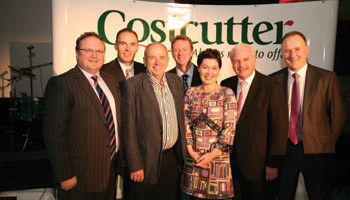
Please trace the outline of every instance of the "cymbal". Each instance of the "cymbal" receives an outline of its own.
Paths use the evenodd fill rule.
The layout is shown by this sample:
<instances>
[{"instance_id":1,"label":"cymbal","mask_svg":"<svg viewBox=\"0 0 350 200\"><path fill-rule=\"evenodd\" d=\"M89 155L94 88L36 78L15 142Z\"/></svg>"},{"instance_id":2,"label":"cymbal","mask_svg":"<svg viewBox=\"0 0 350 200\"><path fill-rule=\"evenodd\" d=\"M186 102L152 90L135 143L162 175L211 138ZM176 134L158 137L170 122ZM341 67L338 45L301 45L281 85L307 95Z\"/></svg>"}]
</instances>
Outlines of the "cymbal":
<instances>
[{"instance_id":1,"label":"cymbal","mask_svg":"<svg viewBox=\"0 0 350 200\"><path fill-rule=\"evenodd\" d=\"M8 66L9 68L17 72L28 76L35 77L37 77L35 75L26 70L24 70L18 67L12 66Z\"/></svg>"}]
</instances>

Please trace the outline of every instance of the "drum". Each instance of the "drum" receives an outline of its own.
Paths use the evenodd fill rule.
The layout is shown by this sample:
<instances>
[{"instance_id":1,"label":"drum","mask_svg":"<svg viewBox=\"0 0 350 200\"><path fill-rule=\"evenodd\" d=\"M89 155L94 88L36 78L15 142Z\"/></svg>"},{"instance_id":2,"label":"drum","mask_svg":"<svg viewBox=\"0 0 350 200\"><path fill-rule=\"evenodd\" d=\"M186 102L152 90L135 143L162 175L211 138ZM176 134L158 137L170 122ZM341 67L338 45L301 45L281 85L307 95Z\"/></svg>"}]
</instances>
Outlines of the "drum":
<instances>
[{"instance_id":1,"label":"drum","mask_svg":"<svg viewBox=\"0 0 350 200\"><path fill-rule=\"evenodd\" d=\"M30 98L27 98L22 101L22 102L19 109L18 118L23 120L32 121L32 119L39 115L39 114L43 113L44 109L44 105L43 100L37 98L33 98L33 101L30 100ZM31 110L31 106L33 106L33 114L32 116Z\"/></svg>"}]
</instances>

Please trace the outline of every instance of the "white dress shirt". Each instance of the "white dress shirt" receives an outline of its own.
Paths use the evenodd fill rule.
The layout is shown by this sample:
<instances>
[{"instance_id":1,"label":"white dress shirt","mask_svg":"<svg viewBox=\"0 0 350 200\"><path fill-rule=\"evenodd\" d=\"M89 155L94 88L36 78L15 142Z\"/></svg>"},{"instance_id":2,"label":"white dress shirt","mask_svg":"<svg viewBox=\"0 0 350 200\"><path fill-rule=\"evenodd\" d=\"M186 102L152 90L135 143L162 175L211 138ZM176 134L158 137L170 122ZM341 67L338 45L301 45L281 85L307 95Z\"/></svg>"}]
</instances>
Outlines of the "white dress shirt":
<instances>
[{"instance_id":1,"label":"white dress shirt","mask_svg":"<svg viewBox=\"0 0 350 200\"><path fill-rule=\"evenodd\" d=\"M105 94L107 98L110 105L113 117L114 125L115 129L116 147L116 151L117 153L120 147L119 146L119 144L120 144L118 136L118 128L116 111L115 102L114 98L108 87L100 75L99 71L96 75L98 76L98 83L101 88ZM99 100L100 98L95 87L93 79L91 77L95 75L89 73L80 67L78 66L85 76L89 82L98 98ZM102 104L101 105L102 107Z\"/></svg>"}]
</instances>

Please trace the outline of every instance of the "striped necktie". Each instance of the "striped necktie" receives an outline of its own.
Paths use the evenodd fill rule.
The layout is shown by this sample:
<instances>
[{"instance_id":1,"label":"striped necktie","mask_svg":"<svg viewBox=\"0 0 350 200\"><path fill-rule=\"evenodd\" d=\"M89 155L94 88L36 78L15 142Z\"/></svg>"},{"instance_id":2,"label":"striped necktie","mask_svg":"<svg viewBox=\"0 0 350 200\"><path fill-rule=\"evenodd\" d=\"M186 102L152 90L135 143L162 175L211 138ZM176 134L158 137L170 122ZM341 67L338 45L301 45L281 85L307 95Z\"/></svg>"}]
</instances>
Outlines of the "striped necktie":
<instances>
[{"instance_id":1,"label":"striped necktie","mask_svg":"<svg viewBox=\"0 0 350 200\"><path fill-rule=\"evenodd\" d=\"M184 92L185 94L189 86L188 85L187 80L189 76L188 74L183 74L182 77L184 89Z\"/></svg>"},{"instance_id":2,"label":"striped necktie","mask_svg":"<svg viewBox=\"0 0 350 200\"><path fill-rule=\"evenodd\" d=\"M131 69L128 67L126 70L126 77L125 78L126 80L130 78L130 73Z\"/></svg>"},{"instance_id":3,"label":"striped necktie","mask_svg":"<svg viewBox=\"0 0 350 200\"><path fill-rule=\"evenodd\" d=\"M116 147L115 128L114 124L113 117L110 105L108 100L105 94L101 88L98 83L98 79L97 75L95 75L91 77L93 79L94 83L94 85L99 96L102 106L107 122L109 131L110 143L110 155L111 153L110 159L112 160L116 152L115 153Z\"/></svg>"}]
</instances>

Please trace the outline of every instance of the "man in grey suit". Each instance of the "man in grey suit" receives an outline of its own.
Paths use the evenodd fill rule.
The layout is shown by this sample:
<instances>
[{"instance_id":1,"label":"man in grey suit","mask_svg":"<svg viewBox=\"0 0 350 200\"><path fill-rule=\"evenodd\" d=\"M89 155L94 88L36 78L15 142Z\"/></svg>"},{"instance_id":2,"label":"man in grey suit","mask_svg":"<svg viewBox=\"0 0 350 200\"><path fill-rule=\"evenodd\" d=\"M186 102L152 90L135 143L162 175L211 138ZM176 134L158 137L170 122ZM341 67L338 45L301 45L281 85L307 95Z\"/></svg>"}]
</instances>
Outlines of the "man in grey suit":
<instances>
[{"instance_id":1,"label":"man in grey suit","mask_svg":"<svg viewBox=\"0 0 350 200\"><path fill-rule=\"evenodd\" d=\"M76 53L77 65L72 69L65 73L50 79L47 84L44 97L45 103L45 113L43 127L43 134L48 153L53 169L55 180L58 184L58 195L59 199L70 199L74 200L85 199L115 199L115 160L120 159L122 152L119 129L121 120L120 109L121 97L118 82L111 76L103 72L99 71L104 62L105 45L101 36L93 32L88 32L81 35L76 42Z\"/></svg>"},{"instance_id":2,"label":"man in grey suit","mask_svg":"<svg viewBox=\"0 0 350 200\"><path fill-rule=\"evenodd\" d=\"M138 43L138 37L136 32L128 28L124 28L117 33L116 40L114 47L118 53L117 58L102 66L101 71L107 72L118 80L119 84L131 77L135 75L144 71L146 67L141 63L134 61L135 55L139 48Z\"/></svg>"},{"instance_id":3,"label":"man in grey suit","mask_svg":"<svg viewBox=\"0 0 350 200\"><path fill-rule=\"evenodd\" d=\"M345 111L341 94L341 89L335 73L313 66L307 62L307 56L309 52L309 46L307 45L305 37L301 32L293 31L286 34L282 39L282 55L287 67L271 75L283 84L284 91L288 101L290 121L289 130L289 137L287 147L286 158L281 172L280 181L279 199L294 199L300 172L303 174L307 193L310 200L318 200L331 199L331 191L335 170L335 147L343 126L345 119Z\"/></svg>"},{"instance_id":4,"label":"man in grey suit","mask_svg":"<svg viewBox=\"0 0 350 200\"><path fill-rule=\"evenodd\" d=\"M197 86L201 84L202 84L198 71L197 66L192 63L192 57L194 52L192 40L187 36L185 35L178 35L173 38L171 42L172 56L176 62L176 66L168 72L176 74L183 79L183 83L185 90L189 87L193 86Z\"/></svg>"},{"instance_id":5,"label":"man in grey suit","mask_svg":"<svg viewBox=\"0 0 350 200\"><path fill-rule=\"evenodd\" d=\"M166 199L169 200L179 198L179 184L178 180L180 171L184 167L185 151L185 139L183 91L182 82L180 78L174 74L165 72L169 59L167 50L165 46L159 43L152 43L145 48L144 61L147 71L129 79L122 87L123 107L122 130L126 161L128 170L130 172L129 193L128 195L130 199L151 200L157 199L162 200Z\"/></svg>"}]
</instances>

